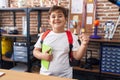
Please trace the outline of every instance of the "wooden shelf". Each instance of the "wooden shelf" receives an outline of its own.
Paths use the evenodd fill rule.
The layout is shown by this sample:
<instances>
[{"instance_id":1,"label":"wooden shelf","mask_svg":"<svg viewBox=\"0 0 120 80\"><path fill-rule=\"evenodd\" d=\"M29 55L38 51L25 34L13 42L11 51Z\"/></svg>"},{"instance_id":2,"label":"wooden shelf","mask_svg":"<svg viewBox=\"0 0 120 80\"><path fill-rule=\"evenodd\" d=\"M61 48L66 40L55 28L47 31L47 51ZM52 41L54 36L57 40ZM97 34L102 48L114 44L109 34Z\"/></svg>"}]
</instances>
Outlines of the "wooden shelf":
<instances>
[{"instance_id":1,"label":"wooden shelf","mask_svg":"<svg viewBox=\"0 0 120 80\"><path fill-rule=\"evenodd\" d=\"M77 67L73 67L74 70L78 70L88 72L92 72L99 73L100 71L99 72L99 67L97 66L93 66L93 69L88 69Z\"/></svg>"},{"instance_id":2,"label":"wooden shelf","mask_svg":"<svg viewBox=\"0 0 120 80\"><path fill-rule=\"evenodd\" d=\"M20 34L2 34L2 36L11 37L27 37L27 36ZM37 34L30 34L30 36L37 36Z\"/></svg>"},{"instance_id":3,"label":"wooden shelf","mask_svg":"<svg viewBox=\"0 0 120 80\"><path fill-rule=\"evenodd\" d=\"M111 39L113 40L107 39L90 39L90 42L101 42L114 43L120 43L120 40L118 39Z\"/></svg>"},{"instance_id":4,"label":"wooden shelf","mask_svg":"<svg viewBox=\"0 0 120 80\"><path fill-rule=\"evenodd\" d=\"M88 69L77 67L73 67L74 70L83 71L83 72L87 72L100 73L103 75L110 75L113 76L111 75L115 76L119 76L120 78L120 74L108 72L100 72L100 70L98 66L93 66L93 69Z\"/></svg>"},{"instance_id":5,"label":"wooden shelf","mask_svg":"<svg viewBox=\"0 0 120 80\"><path fill-rule=\"evenodd\" d=\"M120 76L120 74L107 72L100 72L103 74L107 74L111 75Z\"/></svg>"}]
</instances>

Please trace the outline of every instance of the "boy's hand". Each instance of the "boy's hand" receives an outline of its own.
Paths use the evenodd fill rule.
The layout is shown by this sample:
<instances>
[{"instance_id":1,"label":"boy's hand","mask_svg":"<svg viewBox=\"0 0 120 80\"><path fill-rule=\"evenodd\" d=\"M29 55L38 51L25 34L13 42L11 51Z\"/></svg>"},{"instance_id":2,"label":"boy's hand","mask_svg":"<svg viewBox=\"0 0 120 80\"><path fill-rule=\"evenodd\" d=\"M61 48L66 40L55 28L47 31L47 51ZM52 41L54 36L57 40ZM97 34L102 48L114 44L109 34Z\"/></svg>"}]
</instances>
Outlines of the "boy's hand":
<instances>
[{"instance_id":1,"label":"boy's hand","mask_svg":"<svg viewBox=\"0 0 120 80\"><path fill-rule=\"evenodd\" d=\"M48 53L50 52L49 51L51 50L47 50L44 54L43 52L43 56L44 60L51 61L52 61L53 57L53 55Z\"/></svg>"},{"instance_id":2,"label":"boy's hand","mask_svg":"<svg viewBox=\"0 0 120 80\"><path fill-rule=\"evenodd\" d=\"M84 33L80 34L82 35L78 35L80 36L78 37L81 42L81 45L87 45L89 41L89 36Z\"/></svg>"}]
</instances>

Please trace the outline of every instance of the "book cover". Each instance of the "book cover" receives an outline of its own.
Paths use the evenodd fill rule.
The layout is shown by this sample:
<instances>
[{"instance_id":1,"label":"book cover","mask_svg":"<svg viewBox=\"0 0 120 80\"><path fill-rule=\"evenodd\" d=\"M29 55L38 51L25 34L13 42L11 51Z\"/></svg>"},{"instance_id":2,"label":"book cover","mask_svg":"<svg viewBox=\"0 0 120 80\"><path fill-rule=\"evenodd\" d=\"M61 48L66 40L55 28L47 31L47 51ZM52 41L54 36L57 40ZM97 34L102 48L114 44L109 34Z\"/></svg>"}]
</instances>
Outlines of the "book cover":
<instances>
[{"instance_id":1,"label":"book cover","mask_svg":"<svg viewBox=\"0 0 120 80\"><path fill-rule=\"evenodd\" d=\"M51 54L52 52L52 48L49 46L45 44L42 44L42 53L44 53L49 50L49 52L47 53ZM45 60L41 60L41 62L42 66L44 66L47 70L49 67L50 62Z\"/></svg>"},{"instance_id":2,"label":"book cover","mask_svg":"<svg viewBox=\"0 0 120 80\"><path fill-rule=\"evenodd\" d=\"M4 75L6 73L4 72L0 72L0 77Z\"/></svg>"}]
</instances>

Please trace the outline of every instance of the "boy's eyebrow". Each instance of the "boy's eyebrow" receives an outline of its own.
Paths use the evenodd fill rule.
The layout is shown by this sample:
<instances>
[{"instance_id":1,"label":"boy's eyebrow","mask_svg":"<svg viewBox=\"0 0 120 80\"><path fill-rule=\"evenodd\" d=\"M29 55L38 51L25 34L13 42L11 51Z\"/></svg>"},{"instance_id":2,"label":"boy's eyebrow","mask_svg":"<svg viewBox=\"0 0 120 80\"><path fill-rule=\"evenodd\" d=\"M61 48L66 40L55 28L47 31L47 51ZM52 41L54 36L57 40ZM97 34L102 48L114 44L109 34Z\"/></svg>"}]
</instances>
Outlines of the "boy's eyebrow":
<instances>
[{"instance_id":1,"label":"boy's eyebrow","mask_svg":"<svg viewBox=\"0 0 120 80\"><path fill-rule=\"evenodd\" d=\"M63 12L59 11L60 12L55 12L58 14L63 14Z\"/></svg>"}]
</instances>

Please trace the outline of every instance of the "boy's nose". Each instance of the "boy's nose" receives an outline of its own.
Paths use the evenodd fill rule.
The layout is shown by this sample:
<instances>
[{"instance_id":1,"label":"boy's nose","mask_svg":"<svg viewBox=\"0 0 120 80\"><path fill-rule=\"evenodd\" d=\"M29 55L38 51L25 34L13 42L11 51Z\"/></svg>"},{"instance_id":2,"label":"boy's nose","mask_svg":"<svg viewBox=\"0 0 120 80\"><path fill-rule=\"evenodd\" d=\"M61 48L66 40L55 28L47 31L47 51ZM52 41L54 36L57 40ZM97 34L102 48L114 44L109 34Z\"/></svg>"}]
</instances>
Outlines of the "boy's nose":
<instances>
[{"instance_id":1,"label":"boy's nose","mask_svg":"<svg viewBox=\"0 0 120 80\"><path fill-rule=\"evenodd\" d=\"M58 19L60 17L56 16L55 19Z\"/></svg>"}]
</instances>

